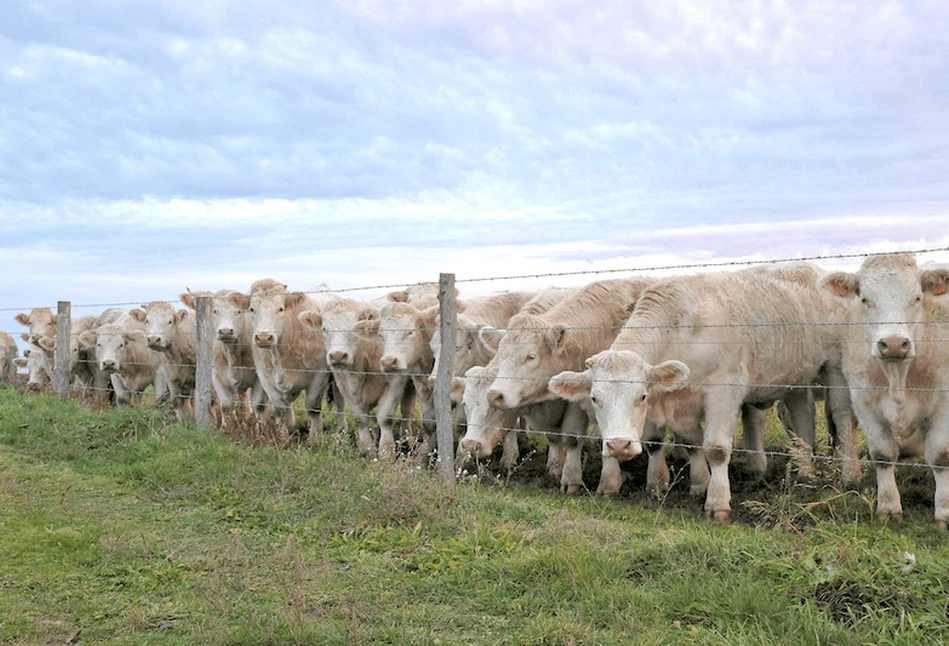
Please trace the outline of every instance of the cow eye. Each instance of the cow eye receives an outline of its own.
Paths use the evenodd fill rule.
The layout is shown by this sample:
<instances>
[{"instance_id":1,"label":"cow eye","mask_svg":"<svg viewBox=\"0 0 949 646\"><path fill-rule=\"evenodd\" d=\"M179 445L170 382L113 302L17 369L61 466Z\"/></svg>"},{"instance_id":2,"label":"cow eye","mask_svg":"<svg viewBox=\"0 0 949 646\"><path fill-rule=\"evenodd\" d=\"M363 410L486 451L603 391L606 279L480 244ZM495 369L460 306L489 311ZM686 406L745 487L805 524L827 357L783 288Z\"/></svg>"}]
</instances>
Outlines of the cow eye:
<instances>
[{"instance_id":1,"label":"cow eye","mask_svg":"<svg viewBox=\"0 0 949 646\"><path fill-rule=\"evenodd\" d=\"M861 303L865 306L869 307L870 306L870 302L866 297L862 297L864 298L861 298Z\"/></svg>"},{"instance_id":2,"label":"cow eye","mask_svg":"<svg viewBox=\"0 0 949 646\"><path fill-rule=\"evenodd\" d=\"M252 314L253 313L255 312L255 309L252 307L250 307L249 310Z\"/></svg>"},{"instance_id":3,"label":"cow eye","mask_svg":"<svg viewBox=\"0 0 949 646\"><path fill-rule=\"evenodd\" d=\"M283 307L279 307L281 308L278 308L278 313L280 313L284 312L284 308Z\"/></svg>"},{"instance_id":4,"label":"cow eye","mask_svg":"<svg viewBox=\"0 0 949 646\"><path fill-rule=\"evenodd\" d=\"M591 402L595 405L598 405L599 403L598 399L595 396L591 395L590 398Z\"/></svg>"},{"instance_id":5,"label":"cow eye","mask_svg":"<svg viewBox=\"0 0 949 646\"><path fill-rule=\"evenodd\" d=\"M645 393L641 396L640 400L641 402L645 402L647 398L647 394Z\"/></svg>"},{"instance_id":6,"label":"cow eye","mask_svg":"<svg viewBox=\"0 0 949 646\"><path fill-rule=\"evenodd\" d=\"M527 361L532 361L536 359L537 357L536 353L531 353L527 355L526 360Z\"/></svg>"}]
</instances>

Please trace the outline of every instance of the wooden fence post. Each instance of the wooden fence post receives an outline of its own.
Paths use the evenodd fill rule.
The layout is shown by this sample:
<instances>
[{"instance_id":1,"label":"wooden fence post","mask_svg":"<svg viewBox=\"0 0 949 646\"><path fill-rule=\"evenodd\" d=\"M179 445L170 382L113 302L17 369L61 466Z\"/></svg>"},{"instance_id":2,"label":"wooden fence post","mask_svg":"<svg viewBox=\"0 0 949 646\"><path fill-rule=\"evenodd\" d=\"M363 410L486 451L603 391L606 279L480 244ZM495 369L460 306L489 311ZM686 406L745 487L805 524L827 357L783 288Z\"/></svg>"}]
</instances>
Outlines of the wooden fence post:
<instances>
[{"instance_id":1,"label":"wooden fence post","mask_svg":"<svg viewBox=\"0 0 949 646\"><path fill-rule=\"evenodd\" d=\"M454 489L456 482L454 460L454 436L451 415L450 387L453 370L455 347L456 307L454 274L441 273L439 283L439 302L441 343L438 369L436 374L435 393L435 405L437 448L437 469L441 482L450 489Z\"/></svg>"},{"instance_id":2,"label":"wooden fence post","mask_svg":"<svg viewBox=\"0 0 949 646\"><path fill-rule=\"evenodd\" d=\"M7 355L3 359L4 363L2 369L0 372L0 379L11 384L15 383L17 372L17 368L14 362L19 356L19 347L15 344L8 349Z\"/></svg>"},{"instance_id":3,"label":"wooden fence post","mask_svg":"<svg viewBox=\"0 0 949 646\"><path fill-rule=\"evenodd\" d=\"M197 333L196 348L196 377L194 396L194 410L195 422L200 426L211 427L210 409L211 405L213 358L212 298L205 296L195 298L196 326Z\"/></svg>"},{"instance_id":4,"label":"wooden fence post","mask_svg":"<svg viewBox=\"0 0 949 646\"><path fill-rule=\"evenodd\" d=\"M53 383L54 391L63 399L68 398L69 392L71 371L70 350L71 316L71 302L65 301L58 301L56 332L54 355L54 366Z\"/></svg>"}]
</instances>

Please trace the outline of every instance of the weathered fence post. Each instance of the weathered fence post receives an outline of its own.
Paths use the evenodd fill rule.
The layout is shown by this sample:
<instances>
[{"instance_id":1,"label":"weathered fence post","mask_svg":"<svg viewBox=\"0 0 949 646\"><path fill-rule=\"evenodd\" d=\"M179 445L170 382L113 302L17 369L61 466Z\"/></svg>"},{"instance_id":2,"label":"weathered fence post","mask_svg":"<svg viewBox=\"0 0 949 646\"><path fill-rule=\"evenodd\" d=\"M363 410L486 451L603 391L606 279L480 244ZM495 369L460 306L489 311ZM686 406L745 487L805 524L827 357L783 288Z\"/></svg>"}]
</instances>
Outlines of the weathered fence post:
<instances>
[{"instance_id":1,"label":"weathered fence post","mask_svg":"<svg viewBox=\"0 0 949 646\"><path fill-rule=\"evenodd\" d=\"M199 426L210 427L211 423L210 413L211 403L213 347L212 308L212 297L202 296L195 299L196 324L197 335L196 346L196 367L194 399L194 411L195 421Z\"/></svg>"},{"instance_id":2,"label":"weathered fence post","mask_svg":"<svg viewBox=\"0 0 949 646\"><path fill-rule=\"evenodd\" d=\"M451 415L450 387L453 370L455 347L456 305L454 279L454 274L441 273L439 283L439 302L441 343L438 369L436 375L435 394L435 405L437 448L437 470L442 483L452 490L456 483L454 461L454 436Z\"/></svg>"},{"instance_id":3,"label":"weathered fence post","mask_svg":"<svg viewBox=\"0 0 949 646\"><path fill-rule=\"evenodd\" d=\"M71 318L71 302L65 301L58 301L55 345L54 352L54 366L53 383L54 391L63 399L68 399L71 373L70 348Z\"/></svg>"}]
</instances>

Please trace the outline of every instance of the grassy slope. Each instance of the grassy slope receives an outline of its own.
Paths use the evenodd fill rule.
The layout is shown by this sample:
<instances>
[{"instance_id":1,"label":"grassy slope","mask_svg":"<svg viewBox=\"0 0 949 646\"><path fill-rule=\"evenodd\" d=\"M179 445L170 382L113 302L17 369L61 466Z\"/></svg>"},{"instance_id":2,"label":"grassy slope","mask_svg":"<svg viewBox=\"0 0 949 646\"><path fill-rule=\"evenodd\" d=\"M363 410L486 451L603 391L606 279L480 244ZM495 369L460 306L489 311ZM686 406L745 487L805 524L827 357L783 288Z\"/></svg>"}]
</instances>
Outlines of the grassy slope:
<instances>
[{"instance_id":1,"label":"grassy slope","mask_svg":"<svg viewBox=\"0 0 949 646\"><path fill-rule=\"evenodd\" d=\"M81 629L81 643L187 644L382 643L596 644L643 643L708 644L945 643L949 635L949 548L922 508L900 527L852 517L867 515L870 494L777 485L752 506L771 526L719 525L700 519L697 504L671 509L664 501L569 498L533 487L465 484L451 494L442 490L429 472L361 460L329 438L324 445L278 449L237 443L187 424L171 424L153 410L130 408L94 413L54 399L0 388L0 643L62 643ZM915 567L906 573L904 551L916 555Z\"/></svg>"}]
</instances>

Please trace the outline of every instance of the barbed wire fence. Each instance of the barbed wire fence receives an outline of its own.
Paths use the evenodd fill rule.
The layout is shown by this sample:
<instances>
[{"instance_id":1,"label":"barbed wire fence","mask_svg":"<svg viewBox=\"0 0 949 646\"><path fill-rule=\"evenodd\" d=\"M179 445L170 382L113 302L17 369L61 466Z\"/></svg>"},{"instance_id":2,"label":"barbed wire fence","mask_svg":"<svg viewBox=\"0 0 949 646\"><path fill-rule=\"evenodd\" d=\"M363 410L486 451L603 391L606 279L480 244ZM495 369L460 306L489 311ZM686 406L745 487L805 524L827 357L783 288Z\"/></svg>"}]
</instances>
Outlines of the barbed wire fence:
<instances>
[{"instance_id":1,"label":"barbed wire fence","mask_svg":"<svg viewBox=\"0 0 949 646\"><path fill-rule=\"evenodd\" d=\"M336 295L370 290L402 288L406 293L413 288L438 289L437 307L441 342L437 374L402 371L402 377L424 379L434 376L434 420L437 437L438 473L447 487L455 483L455 456L450 393L455 347L455 326L457 322L456 285L500 281L577 276L613 275L646 272L722 269L776 264L864 258L871 255L926 254L949 251L949 248L932 248L905 252L889 252L877 254L842 254L768 260L668 265L660 267L549 273L456 280L453 274L442 274L438 283L390 284L334 290L331 294ZM214 297L200 295L194 299L195 323L195 363L163 362L168 367L194 371L192 392L184 392L178 397L192 400L195 422L208 428L212 423L211 411L215 364ZM57 303L55 344L51 358L47 349L32 347L48 354L52 367L52 374L48 374L53 390L62 398L70 397L73 369L89 360L71 358L73 341L71 326L73 305L67 300ZM859 325L846 322L801 322L775 324L721 324L706 327L786 330L795 327ZM697 382L693 385L745 388L755 387L791 390L810 388L812 384L766 384ZM503 432L519 432L552 438L590 439L590 435L510 427L498 429ZM662 329L669 326L620 326L579 326L574 329L609 332L614 335L630 329ZM391 378L392 373L380 369L348 370L348 374L368 378ZM430 338L436 327L401 328L380 328L379 332L419 333ZM334 370L323 362L322 367L292 367L287 372L332 375ZM76 308L104 308L138 306L138 302L82 304ZM919 462L861 460L861 464L885 464L932 468ZM691 450L703 448L699 445L667 440L663 445ZM340 404L335 412L320 408L318 415L335 415L345 420L346 412ZM380 415L376 420L394 423L407 417L403 410L401 417ZM795 452L765 451L768 457L795 457ZM736 447L731 452L762 454L760 450ZM271 409L293 410L293 404L283 405L270 402ZM843 461L844 457L815 455L813 459ZM254 341L233 344L238 349L252 349ZM376 341L357 339L354 346L372 346ZM908 388L907 391L946 392L939 389ZM106 392L110 389L86 385L86 390ZM8 366L18 350L14 347L9 349ZM700 342L722 344L742 342L717 340ZM31 310L35 308L5 308L0 311ZM826 389L854 387L825 385ZM257 372L266 371L266 367L256 366ZM500 331L517 329L515 324ZM308 291L303 293L316 294L322 291ZM321 363L316 358L310 366Z\"/></svg>"}]
</instances>

